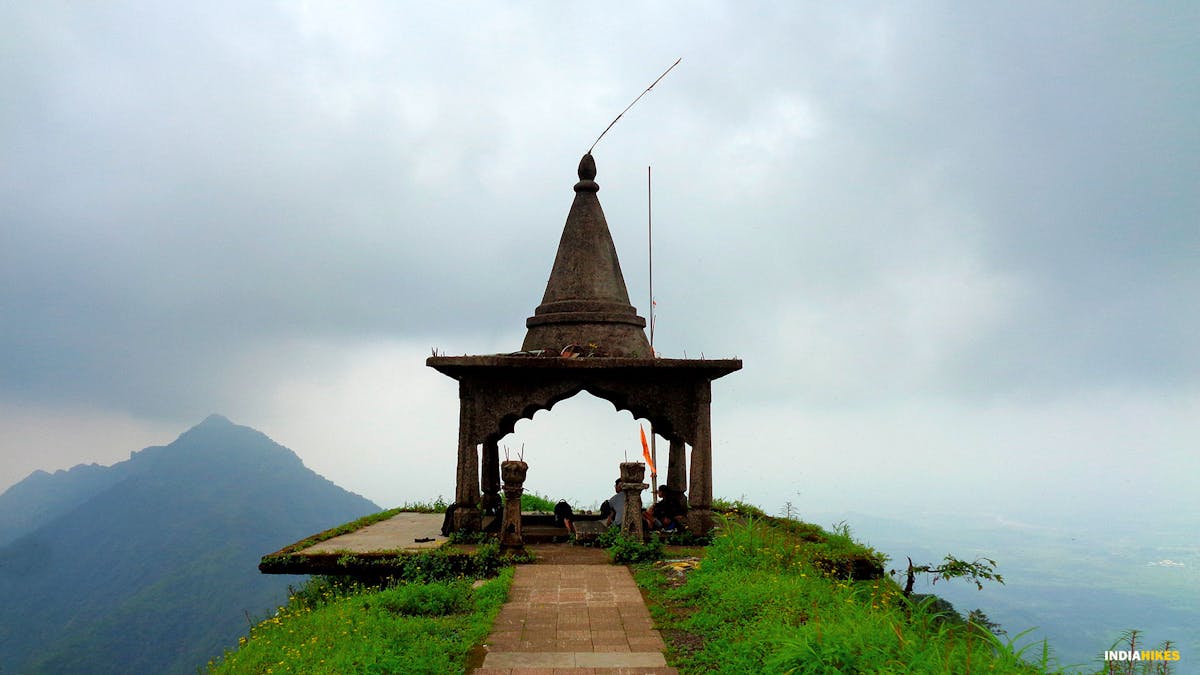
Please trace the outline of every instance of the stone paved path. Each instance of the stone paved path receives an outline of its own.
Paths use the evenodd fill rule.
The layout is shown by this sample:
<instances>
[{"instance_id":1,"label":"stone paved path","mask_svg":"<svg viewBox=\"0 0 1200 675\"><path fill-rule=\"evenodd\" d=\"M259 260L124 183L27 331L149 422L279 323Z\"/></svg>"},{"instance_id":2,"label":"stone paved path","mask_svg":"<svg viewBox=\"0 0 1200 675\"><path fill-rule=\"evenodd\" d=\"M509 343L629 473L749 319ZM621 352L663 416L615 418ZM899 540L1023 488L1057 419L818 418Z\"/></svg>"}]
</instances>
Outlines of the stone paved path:
<instances>
[{"instance_id":1,"label":"stone paved path","mask_svg":"<svg viewBox=\"0 0 1200 675\"><path fill-rule=\"evenodd\" d=\"M678 674L674 668L667 667L663 653L665 645L657 630L653 629L649 613L628 569L622 566L577 564L538 564L517 566L508 600L502 608L485 643L487 651L482 667L472 671L476 675Z\"/></svg>"}]
</instances>

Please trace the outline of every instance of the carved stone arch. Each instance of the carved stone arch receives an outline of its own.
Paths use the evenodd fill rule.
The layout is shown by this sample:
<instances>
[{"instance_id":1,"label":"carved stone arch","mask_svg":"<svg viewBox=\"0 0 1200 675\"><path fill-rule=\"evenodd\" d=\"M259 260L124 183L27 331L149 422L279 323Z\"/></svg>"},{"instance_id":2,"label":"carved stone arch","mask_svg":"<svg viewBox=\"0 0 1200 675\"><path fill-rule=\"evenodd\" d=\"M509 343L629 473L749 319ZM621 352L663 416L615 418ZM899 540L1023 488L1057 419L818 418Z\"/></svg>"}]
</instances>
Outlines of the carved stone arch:
<instances>
[{"instance_id":1,"label":"carved stone arch","mask_svg":"<svg viewBox=\"0 0 1200 675\"><path fill-rule=\"evenodd\" d=\"M670 440L676 436L674 420L650 402L641 400L636 395L625 387L616 387L599 384L590 384L583 390L593 396L611 403L618 412L626 411L630 413L634 420L645 419L651 424L654 432Z\"/></svg>"},{"instance_id":2,"label":"carved stone arch","mask_svg":"<svg viewBox=\"0 0 1200 675\"><path fill-rule=\"evenodd\" d=\"M483 394L486 401L477 417L475 437L480 438L480 442L487 440L497 441L515 430L516 423L524 419L533 419L537 412L551 409L558 403L573 397L584 390L582 386L571 382L552 382L530 388L520 387L505 387L506 391Z\"/></svg>"}]
</instances>

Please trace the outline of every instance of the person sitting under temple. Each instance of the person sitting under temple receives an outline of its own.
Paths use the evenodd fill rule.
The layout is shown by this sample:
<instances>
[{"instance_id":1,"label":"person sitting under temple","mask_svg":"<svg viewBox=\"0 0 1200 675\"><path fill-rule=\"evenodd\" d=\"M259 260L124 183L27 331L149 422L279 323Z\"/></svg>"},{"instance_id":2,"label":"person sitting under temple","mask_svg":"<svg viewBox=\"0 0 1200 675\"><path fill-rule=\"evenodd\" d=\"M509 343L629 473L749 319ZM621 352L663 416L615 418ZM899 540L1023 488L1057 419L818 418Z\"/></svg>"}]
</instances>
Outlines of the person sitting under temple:
<instances>
[{"instance_id":1,"label":"person sitting under temple","mask_svg":"<svg viewBox=\"0 0 1200 675\"><path fill-rule=\"evenodd\" d=\"M621 489L622 480L616 479L614 486L615 494L603 503L600 511L606 525L621 525L623 520L625 496Z\"/></svg>"},{"instance_id":2,"label":"person sitting under temple","mask_svg":"<svg viewBox=\"0 0 1200 675\"><path fill-rule=\"evenodd\" d=\"M554 507L554 521L556 526L563 527L570 533L575 533L573 522L575 517L572 509L568 502L564 500L560 500Z\"/></svg>"},{"instance_id":3,"label":"person sitting under temple","mask_svg":"<svg viewBox=\"0 0 1200 675\"><path fill-rule=\"evenodd\" d=\"M686 530L686 521L687 508L683 493L665 484L658 487L658 501L645 511L644 516L651 530L660 530L668 532Z\"/></svg>"}]
</instances>

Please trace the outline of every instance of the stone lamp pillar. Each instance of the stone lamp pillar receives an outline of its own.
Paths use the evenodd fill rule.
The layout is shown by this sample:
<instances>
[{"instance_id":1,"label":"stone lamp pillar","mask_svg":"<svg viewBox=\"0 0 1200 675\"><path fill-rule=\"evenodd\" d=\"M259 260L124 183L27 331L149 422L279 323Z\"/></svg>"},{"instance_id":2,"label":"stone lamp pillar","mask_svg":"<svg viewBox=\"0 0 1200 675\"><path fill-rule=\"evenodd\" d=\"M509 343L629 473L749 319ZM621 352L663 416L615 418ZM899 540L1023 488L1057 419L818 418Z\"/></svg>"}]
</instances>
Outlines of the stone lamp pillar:
<instances>
[{"instance_id":1,"label":"stone lamp pillar","mask_svg":"<svg viewBox=\"0 0 1200 675\"><path fill-rule=\"evenodd\" d=\"M529 465L523 461L505 461L500 464L501 475L503 482L504 507L500 541L502 551L523 550L523 541L521 525L521 509L520 500Z\"/></svg>"},{"instance_id":2,"label":"stone lamp pillar","mask_svg":"<svg viewBox=\"0 0 1200 675\"><path fill-rule=\"evenodd\" d=\"M641 492L649 486L643 482L645 474L645 464L640 462L622 462L620 466L621 483L620 488L625 497L623 520L621 524L622 532L625 536L638 541L644 541L644 522L642 516Z\"/></svg>"}]
</instances>

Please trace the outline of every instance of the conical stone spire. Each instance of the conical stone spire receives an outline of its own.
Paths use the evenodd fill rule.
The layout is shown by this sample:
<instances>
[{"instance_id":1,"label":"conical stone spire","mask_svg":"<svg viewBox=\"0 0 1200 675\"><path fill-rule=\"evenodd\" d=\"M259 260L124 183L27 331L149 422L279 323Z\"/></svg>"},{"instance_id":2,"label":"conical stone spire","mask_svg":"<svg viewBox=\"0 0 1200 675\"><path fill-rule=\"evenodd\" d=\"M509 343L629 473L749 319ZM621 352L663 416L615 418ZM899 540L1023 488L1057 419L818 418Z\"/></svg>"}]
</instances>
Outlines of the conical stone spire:
<instances>
[{"instance_id":1,"label":"conical stone spire","mask_svg":"<svg viewBox=\"0 0 1200 675\"><path fill-rule=\"evenodd\" d=\"M609 356L651 358L652 354L644 330L646 322L630 303L615 247L597 196L596 167L592 154L584 154L578 169L579 182L573 186L576 194L565 224L554 263L541 304L527 320L527 333L522 349L559 352L569 345L578 345L590 352L589 345L596 345L599 353Z\"/></svg>"}]
</instances>

